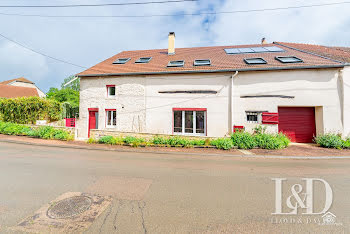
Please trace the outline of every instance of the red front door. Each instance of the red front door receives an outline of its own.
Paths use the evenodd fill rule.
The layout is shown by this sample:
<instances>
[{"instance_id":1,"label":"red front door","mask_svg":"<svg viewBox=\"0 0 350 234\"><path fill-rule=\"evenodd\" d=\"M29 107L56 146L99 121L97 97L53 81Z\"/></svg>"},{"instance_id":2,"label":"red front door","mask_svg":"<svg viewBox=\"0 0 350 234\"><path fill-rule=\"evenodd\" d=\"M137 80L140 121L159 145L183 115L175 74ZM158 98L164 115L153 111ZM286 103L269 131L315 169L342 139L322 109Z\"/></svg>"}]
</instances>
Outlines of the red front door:
<instances>
[{"instance_id":1,"label":"red front door","mask_svg":"<svg viewBox=\"0 0 350 234\"><path fill-rule=\"evenodd\" d=\"M98 128L97 123L97 121L98 111L89 111L89 124L88 133L88 137L90 137L90 130L92 129L96 129Z\"/></svg>"}]
</instances>

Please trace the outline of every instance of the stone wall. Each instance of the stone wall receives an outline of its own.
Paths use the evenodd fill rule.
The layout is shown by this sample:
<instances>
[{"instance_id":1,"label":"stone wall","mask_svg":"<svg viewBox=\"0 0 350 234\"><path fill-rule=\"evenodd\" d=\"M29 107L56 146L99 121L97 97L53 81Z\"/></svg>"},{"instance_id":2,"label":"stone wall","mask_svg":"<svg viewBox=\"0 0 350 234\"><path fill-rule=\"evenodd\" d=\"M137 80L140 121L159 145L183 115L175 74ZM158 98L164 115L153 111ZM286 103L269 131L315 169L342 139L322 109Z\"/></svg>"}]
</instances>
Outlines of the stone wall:
<instances>
[{"instance_id":1,"label":"stone wall","mask_svg":"<svg viewBox=\"0 0 350 234\"><path fill-rule=\"evenodd\" d=\"M90 136L91 138L98 139L104 136L123 137L130 136L140 138L142 138L146 140L150 140L156 136L167 137L173 136L172 137L178 136L183 137L190 139L213 139L213 138L201 136L202 137L190 136L176 135L156 134L143 133L127 132L122 132L110 130L101 130L93 129L92 131L91 129Z\"/></svg>"},{"instance_id":2,"label":"stone wall","mask_svg":"<svg viewBox=\"0 0 350 234\"><path fill-rule=\"evenodd\" d=\"M37 128L45 126L49 126L54 128L55 129L63 130L68 131L71 135L75 136L75 128L71 127L64 127L58 126L42 125L27 125L30 126L30 127L35 129Z\"/></svg>"}]
</instances>

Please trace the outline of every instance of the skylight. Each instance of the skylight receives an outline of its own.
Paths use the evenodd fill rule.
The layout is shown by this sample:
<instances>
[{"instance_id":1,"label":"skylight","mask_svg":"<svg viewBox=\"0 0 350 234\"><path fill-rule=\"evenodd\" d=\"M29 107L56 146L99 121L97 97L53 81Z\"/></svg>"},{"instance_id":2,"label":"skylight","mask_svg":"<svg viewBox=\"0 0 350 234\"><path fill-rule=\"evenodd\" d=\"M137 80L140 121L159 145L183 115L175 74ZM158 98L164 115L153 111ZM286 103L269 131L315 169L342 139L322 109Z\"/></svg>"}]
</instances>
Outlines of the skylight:
<instances>
[{"instance_id":1,"label":"skylight","mask_svg":"<svg viewBox=\"0 0 350 234\"><path fill-rule=\"evenodd\" d=\"M244 59L245 63L252 65L255 64L267 64L267 62L262 58L248 58Z\"/></svg>"},{"instance_id":2,"label":"skylight","mask_svg":"<svg viewBox=\"0 0 350 234\"><path fill-rule=\"evenodd\" d=\"M293 56L288 56L284 57L280 56L277 56L274 58L282 63L302 63L303 61L303 60L297 57Z\"/></svg>"},{"instance_id":3,"label":"skylight","mask_svg":"<svg viewBox=\"0 0 350 234\"><path fill-rule=\"evenodd\" d=\"M130 60L130 58L121 58L117 59L117 60L112 63L114 64L124 64Z\"/></svg>"},{"instance_id":4,"label":"skylight","mask_svg":"<svg viewBox=\"0 0 350 234\"><path fill-rule=\"evenodd\" d=\"M140 58L136 61L134 62L137 63L147 63L153 58L151 57L144 57Z\"/></svg>"},{"instance_id":5,"label":"skylight","mask_svg":"<svg viewBox=\"0 0 350 234\"><path fill-rule=\"evenodd\" d=\"M202 59L198 60L195 60L194 62L194 66L207 66L211 65L211 61L208 59Z\"/></svg>"},{"instance_id":6,"label":"skylight","mask_svg":"<svg viewBox=\"0 0 350 234\"><path fill-rule=\"evenodd\" d=\"M237 48L229 48L225 49L225 52L228 54L236 54L253 53L258 53L275 52L284 52L284 50L276 46L268 46L264 47L255 47Z\"/></svg>"},{"instance_id":7,"label":"skylight","mask_svg":"<svg viewBox=\"0 0 350 234\"><path fill-rule=\"evenodd\" d=\"M184 60L179 60L177 61L170 61L167 66L170 67L183 67L184 65Z\"/></svg>"}]
</instances>

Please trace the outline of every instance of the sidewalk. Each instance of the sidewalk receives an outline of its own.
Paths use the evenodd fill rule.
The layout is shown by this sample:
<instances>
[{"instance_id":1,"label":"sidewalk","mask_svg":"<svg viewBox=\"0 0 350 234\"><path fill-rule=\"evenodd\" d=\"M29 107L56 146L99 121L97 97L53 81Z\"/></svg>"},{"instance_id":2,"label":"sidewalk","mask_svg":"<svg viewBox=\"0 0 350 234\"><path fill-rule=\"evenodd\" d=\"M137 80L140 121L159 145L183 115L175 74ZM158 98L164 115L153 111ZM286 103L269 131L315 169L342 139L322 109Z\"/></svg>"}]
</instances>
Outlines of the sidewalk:
<instances>
[{"instance_id":1,"label":"sidewalk","mask_svg":"<svg viewBox=\"0 0 350 234\"><path fill-rule=\"evenodd\" d=\"M209 156L228 156L251 157L268 157L270 156L274 158L292 157L297 158L322 158L343 157L350 157L350 149L342 150L321 148L314 144L299 144L293 143L288 148L280 150L267 150L263 149L241 150L234 149L230 150L221 150L210 148L188 148L166 147L143 147L135 148L127 146L95 144L88 144L84 141L69 141L71 142L53 140L49 140L33 138L22 136L9 136L0 134L0 142L5 142L12 143L33 145L49 147L72 148L79 149L124 152L136 152L143 153L141 152L168 154L187 154Z\"/></svg>"}]
</instances>

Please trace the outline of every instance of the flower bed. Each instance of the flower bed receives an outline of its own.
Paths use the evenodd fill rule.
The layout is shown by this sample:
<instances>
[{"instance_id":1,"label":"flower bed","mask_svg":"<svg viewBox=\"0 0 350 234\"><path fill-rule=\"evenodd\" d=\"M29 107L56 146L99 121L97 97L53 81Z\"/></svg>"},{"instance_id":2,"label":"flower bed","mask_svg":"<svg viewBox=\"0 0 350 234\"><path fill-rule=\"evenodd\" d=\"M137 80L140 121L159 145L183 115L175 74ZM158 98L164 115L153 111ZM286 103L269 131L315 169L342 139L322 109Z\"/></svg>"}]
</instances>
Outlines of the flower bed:
<instances>
[{"instance_id":1,"label":"flower bed","mask_svg":"<svg viewBox=\"0 0 350 234\"><path fill-rule=\"evenodd\" d=\"M0 120L0 134L11 135L24 136L28 136L38 138L47 139L51 139L67 141L73 140L74 138L71 133L65 130L61 129L55 129L54 127L48 126L43 126L36 128L31 127L26 125L19 124L7 122L1 122Z\"/></svg>"},{"instance_id":2,"label":"flower bed","mask_svg":"<svg viewBox=\"0 0 350 234\"><path fill-rule=\"evenodd\" d=\"M234 133L229 137L213 139L190 139L178 136L172 136L166 137L156 136L151 139L145 139L143 138L130 136L122 137L104 136L97 140L93 138L88 139L88 143L93 144L97 143L99 144L122 145L126 145L136 147L143 146L178 147L187 147L214 148L228 150L235 148L242 149L251 149L255 148L270 149L282 149L288 147L290 142L289 138L282 134L274 134L266 133L264 128L257 127L253 134L243 131Z\"/></svg>"}]
</instances>

